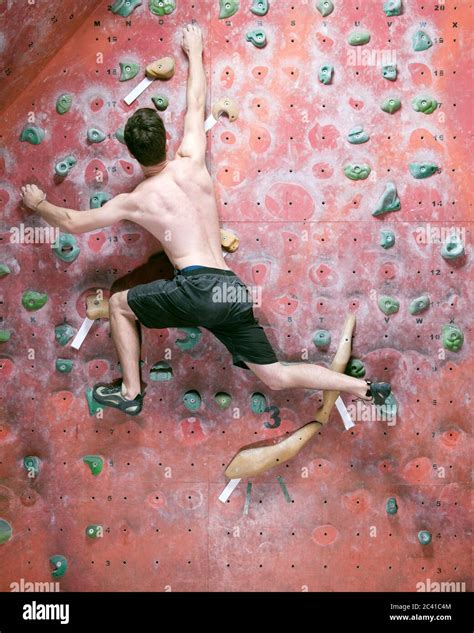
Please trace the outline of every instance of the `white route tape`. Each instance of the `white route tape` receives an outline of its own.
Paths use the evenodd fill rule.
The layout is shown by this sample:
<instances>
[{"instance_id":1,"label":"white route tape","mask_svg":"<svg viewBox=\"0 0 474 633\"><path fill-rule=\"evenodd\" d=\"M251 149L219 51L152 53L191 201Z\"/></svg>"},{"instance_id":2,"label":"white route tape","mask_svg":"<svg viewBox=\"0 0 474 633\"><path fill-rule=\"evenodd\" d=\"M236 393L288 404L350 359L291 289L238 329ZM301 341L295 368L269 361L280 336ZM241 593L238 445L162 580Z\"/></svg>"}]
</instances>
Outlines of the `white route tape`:
<instances>
[{"instance_id":1,"label":"white route tape","mask_svg":"<svg viewBox=\"0 0 474 633\"><path fill-rule=\"evenodd\" d=\"M219 497L219 501L223 503L225 503L231 495L240 482L242 480L239 478L237 479L231 479Z\"/></svg>"},{"instance_id":2,"label":"white route tape","mask_svg":"<svg viewBox=\"0 0 474 633\"><path fill-rule=\"evenodd\" d=\"M146 77L146 78L141 81L124 99L124 100L127 105L131 105L132 102L141 95L144 90L154 81Z\"/></svg>"},{"instance_id":3,"label":"white route tape","mask_svg":"<svg viewBox=\"0 0 474 633\"><path fill-rule=\"evenodd\" d=\"M343 421L346 431L356 425L352 420L340 396L336 399L335 404Z\"/></svg>"},{"instance_id":4,"label":"white route tape","mask_svg":"<svg viewBox=\"0 0 474 633\"><path fill-rule=\"evenodd\" d=\"M92 326L95 321L86 317L83 322L80 328L70 346L75 349L79 349L84 341Z\"/></svg>"},{"instance_id":5,"label":"white route tape","mask_svg":"<svg viewBox=\"0 0 474 633\"><path fill-rule=\"evenodd\" d=\"M204 131L206 132L210 129L216 124L218 120L211 114L210 114L204 123Z\"/></svg>"}]
</instances>

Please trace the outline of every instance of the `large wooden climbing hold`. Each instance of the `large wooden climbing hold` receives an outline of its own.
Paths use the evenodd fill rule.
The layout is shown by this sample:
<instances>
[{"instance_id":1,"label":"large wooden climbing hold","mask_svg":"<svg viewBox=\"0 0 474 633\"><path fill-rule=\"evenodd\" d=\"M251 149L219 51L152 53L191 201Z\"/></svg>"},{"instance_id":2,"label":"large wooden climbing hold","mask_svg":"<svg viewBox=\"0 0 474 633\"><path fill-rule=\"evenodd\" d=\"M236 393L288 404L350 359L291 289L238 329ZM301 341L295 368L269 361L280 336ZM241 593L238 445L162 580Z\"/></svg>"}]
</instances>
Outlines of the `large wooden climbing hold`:
<instances>
[{"instance_id":1,"label":"large wooden climbing hold","mask_svg":"<svg viewBox=\"0 0 474 633\"><path fill-rule=\"evenodd\" d=\"M223 114L227 116L231 122L235 121L238 117L239 113L239 109L235 101L228 97L224 97L212 105L212 114L216 120Z\"/></svg>"},{"instance_id":2,"label":"large wooden climbing hold","mask_svg":"<svg viewBox=\"0 0 474 633\"><path fill-rule=\"evenodd\" d=\"M171 78L174 75L175 69L174 59L171 57L165 57L157 60L147 65L145 72L147 77L150 79L159 79L163 80Z\"/></svg>"},{"instance_id":3,"label":"large wooden climbing hold","mask_svg":"<svg viewBox=\"0 0 474 633\"><path fill-rule=\"evenodd\" d=\"M86 297L86 314L89 319L94 320L102 318L109 318L109 304L108 299L98 299L96 295L90 295Z\"/></svg>"}]
</instances>

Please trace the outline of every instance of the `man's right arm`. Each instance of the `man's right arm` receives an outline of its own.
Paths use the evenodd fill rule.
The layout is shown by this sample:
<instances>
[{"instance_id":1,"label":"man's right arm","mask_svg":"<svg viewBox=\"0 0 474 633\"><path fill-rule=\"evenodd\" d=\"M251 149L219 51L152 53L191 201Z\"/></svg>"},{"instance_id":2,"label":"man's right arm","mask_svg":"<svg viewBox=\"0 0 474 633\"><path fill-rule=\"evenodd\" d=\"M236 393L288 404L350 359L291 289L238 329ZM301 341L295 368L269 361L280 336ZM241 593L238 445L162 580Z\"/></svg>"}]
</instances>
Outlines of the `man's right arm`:
<instances>
[{"instance_id":1,"label":"man's right arm","mask_svg":"<svg viewBox=\"0 0 474 633\"><path fill-rule=\"evenodd\" d=\"M183 39L182 46L189 58L189 73L187 85L187 111L185 116L183 140L177 151L177 156L190 158L198 162L204 163L207 139L204 129L205 106L206 100L206 79L202 59L202 35L198 26L193 24L183 28Z\"/></svg>"}]
</instances>

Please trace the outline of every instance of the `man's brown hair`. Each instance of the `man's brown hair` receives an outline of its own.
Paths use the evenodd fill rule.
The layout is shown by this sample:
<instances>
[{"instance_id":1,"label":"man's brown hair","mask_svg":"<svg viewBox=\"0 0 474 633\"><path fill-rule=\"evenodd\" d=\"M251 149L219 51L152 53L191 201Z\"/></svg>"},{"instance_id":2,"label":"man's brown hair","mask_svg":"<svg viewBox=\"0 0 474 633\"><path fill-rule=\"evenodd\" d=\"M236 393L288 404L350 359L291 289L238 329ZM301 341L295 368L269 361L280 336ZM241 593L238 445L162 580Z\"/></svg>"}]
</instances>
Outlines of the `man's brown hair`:
<instances>
[{"instance_id":1,"label":"man's brown hair","mask_svg":"<svg viewBox=\"0 0 474 633\"><path fill-rule=\"evenodd\" d=\"M164 124L161 118L156 111L151 108L140 108L129 118L125 126L124 133L124 140L130 152L142 165L147 166L158 164L166 159L166 134Z\"/></svg>"}]
</instances>

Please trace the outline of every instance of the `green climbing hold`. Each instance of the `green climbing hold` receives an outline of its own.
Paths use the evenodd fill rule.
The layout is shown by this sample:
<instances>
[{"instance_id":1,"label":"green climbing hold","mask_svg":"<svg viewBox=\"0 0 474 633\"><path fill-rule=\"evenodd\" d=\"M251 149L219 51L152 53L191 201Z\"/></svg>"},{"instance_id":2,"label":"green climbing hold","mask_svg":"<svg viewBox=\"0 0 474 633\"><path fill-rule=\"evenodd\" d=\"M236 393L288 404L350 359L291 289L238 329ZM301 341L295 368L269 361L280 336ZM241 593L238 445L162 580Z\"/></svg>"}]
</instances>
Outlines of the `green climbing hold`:
<instances>
[{"instance_id":1,"label":"green climbing hold","mask_svg":"<svg viewBox=\"0 0 474 633\"><path fill-rule=\"evenodd\" d=\"M23 463L24 467L28 474L28 478L35 478L39 475L40 467L40 459L36 456L24 456Z\"/></svg>"},{"instance_id":2,"label":"green climbing hold","mask_svg":"<svg viewBox=\"0 0 474 633\"><path fill-rule=\"evenodd\" d=\"M7 542L12 538L13 530L11 525L5 520L1 518L0 519L0 544L3 544Z\"/></svg>"},{"instance_id":3,"label":"green climbing hold","mask_svg":"<svg viewBox=\"0 0 474 633\"><path fill-rule=\"evenodd\" d=\"M55 339L61 346L65 346L70 339L74 336L74 330L67 322L62 324L55 327Z\"/></svg>"},{"instance_id":4,"label":"green climbing hold","mask_svg":"<svg viewBox=\"0 0 474 633\"><path fill-rule=\"evenodd\" d=\"M105 140L106 139L106 135L100 130L96 128L89 128L87 132L87 140L91 143L99 143Z\"/></svg>"},{"instance_id":5,"label":"green climbing hold","mask_svg":"<svg viewBox=\"0 0 474 633\"><path fill-rule=\"evenodd\" d=\"M352 180L362 180L367 179L371 171L371 167L367 164L349 164L344 167L344 174Z\"/></svg>"},{"instance_id":6,"label":"green climbing hold","mask_svg":"<svg viewBox=\"0 0 474 633\"><path fill-rule=\"evenodd\" d=\"M409 163L409 170L412 176L417 179L422 179L430 177L437 172L439 168L437 164L431 163Z\"/></svg>"},{"instance_id":7,"label":"green climbing hold","mask_svg":"<svg viewBox=\"0 0 474 633\"><path fill-rule=\"evenodd\" d=\"M190 390L185 393L183 397L183 402L186 408L191 411L195 411L199 409L202 403L202 398L198 391L194 390Z\"/></svg>"},{"instance_id":8,"label":"green climbing hold","mask_svg":"<svg viewBox=\"0 0 474 633\"><path fill-rule=\"evenodd\" d=\"M425 294L418 297L413 300L409 305L409 310L410 314L415 315L420 313L428 308L430 304L429 296Z\"/></svg>"},{"instance_id":9,"label":"green climbing hold","mask_svg":"<svg viewBox=\"0 0 474 633\"><path fill-rule=\"evenodd\" d=\"M77 244L77 240L73 234L61 233L52 246L52 250L59 259L65 262L70 263L77 259L80 253L80 248Z\"/></svg>"},{"instance_id":10,"label":"green climbing hold","mask_svg":"<svg viewBox=\"0 0 474 633\"><path fill-rule=\"evenodd\" d=\"M353 46L366 45L370 40L370 33L366 30L357 30L352 32L349 36L348 43Z\"/></svg>"},{"instance_id":11,"label":"green climbing hold","mask_svg":"<svg viewBox=\"0 0 474 633\"><path fill-rule=\"evenodd\" d=\"M434 112L438 106L438 102L433 98L429 96L423 95L419 95L412 100L412 105L414 110L426 114L430 114Z\"/></svg>"},{"instance_id":12,"label":"green climbing hold","mask_svg":"<svg viewBox=\"0 0 474 633\"><path fill-rule=\"evenodd\" d=\"M52 576L58 578L64 576L67 570L68 565L67 564L67 560L64 556L60 555L55 555L49 558L50 562L54 566L54 570L52 572Z\"/></svg>"},{"instance_id":13,"label":"green climbing hold","mask_svg":"<svg viewBox=\"0 0 474 633\"><path fill-rule=\"evenodd\" d=\"M401 100L395 97L391 97L386 99L385 99L381 105L381 109L386 112L392 114L399 110L401 107Z\"/></svg>"},{"instance_id":14,"label":"green climbing hold","mask_svg":"<svg viewBox=\"0 0 474 633\"><path fill-rule=\"evenodd\" d=\"M427 545L431 543L432 537L430 532L426 530L423 530L418 532L418 538L419 542L423 545Z\"/></svg>"},{"instance_id":15,"label":"green climbing hold","mask_svg":"<svg viewBox=\"0 0 474 633\"><path fill-rule=\"evenodd\" d=\"M20 140L28 142L35 145L39 145L45 137L45 131L41 128L37 126L32 125L30 126L25 126L22 131L20 136Z\"/></svg>"},{"instance_id":16,"label":"green climbing hold","mask_svg":"<svg viewBox=\"0 0 474 633\"><path fill-rule=\"evenodd\" d=\"M333 9L334 11L334 6L331 0L318 0L316 4L316 8L320 13L323 17L325 17L332 13Z\"/></svg>"},{"instance_id":17,"label":"green climbing hold","mask_svg":"<svg viewBox=\"0 0 474 633\"><path fill-rule=\"evenodd\" d=\"M76 164L77 162L76 158L72 154L55 164L55 173L61 177L65 177Z\"/></svg>"},{"instance_id":18,"label":"green climbing hold","mask_svg":"<svg viewBox=\"0 0 474 633\"><path fill-rule=\"evenodd\" d=\"M380 244L384 249L388 249L394 246L395 242L395 235L393 231L388 229L384 229L381 231L380 240Z\"/></svg>"},{"instance_id":19,"label":"green climbing hold","mask_svg":"<svg viewBox=\"0 0 474 633\"><path fill-rule=\"evenodd\" d=\"M64 359L58 358L56 361L55 366L56 370L60 372L61 373L69 373L72 371L73 365L73 361L68 359Z\"/></svg>"},{"instance_id":20,"label":"green climbing hold","mask_svg":"<svg viewBox=\"0 0 474 633\"><path fill-rule=\"evenodd\" d=\"M393 212L399 210L401 206L401 204L397 194L396 186L393 182L389 182L385 184L385 189L378 201L375 209L372 213L373 216L378 216L388 212Z\"/></svg>"},{"instance_id":21,"label":"green climbing hold","mask_svg":"<svg viewBox=\"0 0 474 633\"><path fill-rule=\"evenodd\" d=\"M88 405L89 413L91 416L95 416L97 412L103 411L103 406L99 403L93 398L93 390L88 387L85 392Z\"/></svg>"},{"instance_id":22,"label":"green climbing hold","mask_svg":"<svg viewBox=\"0 0 474 633\"><path fill-rule=\"evenodd\" d=\"M124 127L117 129L114 135L115 137L120 143L125 144L124 135Z\"/></svg>"},{"instance_id":23,"label":"green climbing hold","mask_svg":"<svg viewBox=\"0 0 474 633\"><path fill-rule=\"evenodd\" d=\"M382 66L382 74L384 78L391 81L395 81L397 78L397 65L395 64L389 64L391 65L386 65Z\"/></svg>"},{"instance_id":24,"label":"green climbing hold","mask_svg":"<svg viewBox=\"0 0 474 633\"><path fill-rule=\"evenodd\" d=\"M90 197L90 208L93 209L102 207L105 203L109 201L112 197L111 195L105 192L98 191Z\"/></svg>"},{"instance_id":25,"label":"green climbing hold","mask_svg":"<svg viewBox=\"0 0 474 633\"><path fill-rule=\"evenodd\" d=\"M248 32L246 35L246 41L248 41L258 48L262 48L266 46L267 42L266 35L263 29L259 29Z\"/></svg>"},{"instance_id":26,"label":"green climbing hold","mask_svg":"<svg viewBox=\"0 0 474 633\"><path fill-rule=\"evenodd\" d=\"M383 9L387 17L397 16L402 14L402 0L387 0L384 2Z\"/></svg>"},{"instance_id":27,"label":"green climbing hold","mask_svg":"<svg viewBox=\"0 0 474 633\"><path fill-rule=\"evenodd\" d=\"M312 340L316 347L321 348L326 348L330 346L331 340L331 335L329 331L322 329L316 331L313 335Z\"/></svg>"},{"instance_id":28,"label":"green climbing hold","mask_svg":"<svg viewBox=\"0 0 474 633\"><path fill-rule=\"evenodd\" d=\"M365 375L366 371L363 362L359 359L354 358L350 358L350 359L347 365L344 373L354 377L361 378Z\"/></svg>"},{"instance_id":29,"label":"green climbing hold","mask_svg":"<svg viewBox=\"0 0 474 633\"><path fill-rule=\"evenodd\" d=\"M177 329L185 333L185 338L176 340L176 344L180 350L188 350L194 347L199 341L201 339L202 333L199 328L193 327L181 327Z\"/></svg>"},{"instance_id":30,"label":"green climbing hold","mask_svg":"<svg viewBox=\"0 0 474 633\"><path fill-rule=\"evenodd\" d=\"M267 406L267 400L264 394L258 392L254 392L251 396L251 409L253 413L260 414L264 413Z\"/></svg>"},{"instance_id":31,"label":"green climbing hold","mask_svg":"<svg viewBox=\"0 0 474 633\"><path fill-rule=\"evenodd\" d=\"M389 421L395 418L397 413L398 407L397 403L392 392L387 397L383 405L375 405L377 410L380 415L380 419L387 421Z\"/></svg>"},{"instance_id":32,"label":"green climbing hold","mask_svg":"<svg viewBox=\"0 0 474 633\"><path fill-rule=\"evenodd\" d=\"M0 329L0 343L3 343L9 341L11 337L11 332L8 330L4 329Z\"/></svg>"},{"instance_id":33,"label":"green climbing hold","mask_svg":"<svg viewBox=\"0 0 474 633\"><path fill-rule=\"evenodd\" d=\"M454 352L458 352L461 348L463 344L464 340L464 336L462 331L458 327L453 324L447 324L442 327L442 340L444 348Z\"/></svg>"},{"instance_id":34,"label":"green climbing hold","mask_svg":"<svg viewBox=\"0 0 474 633\"><path fill-rule=\"evenodd\" d=\"M396 313L399 309L400 304L395 298L385 295L381 295L378 300L378 305L380 309L384 314L389 315Z\"/></svg>"},{"instance_id":35,"label":"green climbing hold","mask_svg":"<svg viewBox=\"0 0 474 633\"><path fill-rule=\"evenodd\" d=\"M89 466L92 475L97 476L102 472L103 466L103 460L100 456L96 455L87 455L83 457L83 462Z\"/></svg>"},{"instance_id":36,"label":"green climbing hold","mask_svg":"<svg viewBox=\"0 0 474 633\"><path fill-rule=\"evenodd\" d=\"M166 381L171 380L173 376L172 369L169 363L165 361L159 361L152 366L150 370L150 379L154 381Z\"/></svg>"},{"instance_id":37,"label":"green climbing hold","mask_svg":"<svg viewBox=\"0 0 474 633\"><path fill-rule=\"evenodd\" d=\"M236 13L239 9L239 0L219 0L220 8L219 19L229 18Z\"/></svg>"},{"instance_id":38,"label":"green climbing hold","mask_svg":"<svg viewBox=\"0 0 474 633\"><path fill-rule=\"evenodd\" d=\"M369 139L369 135L364 131L363 127L358 125L354 127L349 131L348 136L348 141L352 144L361 144L367 142Z\"/></svg>"},{"instance_id":39,"label":"green climbing hold","mask_svg":"<svg viewBox=\"0 0 474 633\"><path fill-rule=\"evenodd\" d=\"M56 102L56 110L58 114L62 115L68 112L72 105L72 96L66 93L59 96Z\"/></svg>"},{"instance_id":40,"label":"green climbing hold","mask_svg":"<svg viewBox=\"0 0 474 633\"><path fill-rule=\"evenodd\" d=\"M25 291L22 297L22 304L25 309L29 311L35 311L41 309L45 305L48 300L48 295L45 293L41 293L34 291Z\"/></svg>"},{"instance_id":41,"label":"green climbing hold","mask_svg":"<svg viewBox=\"0 0 474 633\"><path fill-rule=\"evenodd\" d=\"M111 12L115 14L119 15L123 17L128 17L134 10L134 9L142 4L142 0L115 0L114 4L110 8Z\"/></svg>"},{"instance_id":42,"label":"green climbing hold","mask_svg":"<svg viewBox=\"0 0 474 633\"><path fill-rule=\"evenodd\" d=\"M0 264L0 278L1 278L9 274L10 274L11 271L8 265L4 264Z\"/></svg>"},{"instance_id":43,"label":"green climbing hold","mask_svg":"<svg viewBox=\"0 0 474 633\"><path fill-rule=\"evenodd\" d=\"M419 30L414 34L412 39L413 47L414 51L422 51L426 50L431 47L433 43L425 31Z\"/></svg>"},{"instance_id":44,"label":"green climbing hold","mask_svg":"<svg viewBox=\"0 0 474 633\"><path fill-rule=\"evenodd\" d=\"M135 77L138 73L140 67L138 63L132 62L119 62L121 72L119 80L122 81L127 81Z\"/></svg>"},{"instance_id":45,"label":"green climbing hold","mask_svg":"<svg viewBox=\"0 0 474 633\"><path fill-rule=\"evenodd\" d=\"M95 539L103 536L103 526L97 524L93 524L87 526L85 531L88 538Z\"/></svg>"},{"instance_id":46,"label":"green climbing hold","mask_svg":"<svg viewBox=\"0 0 474 633\"><path fill-rule=\"evenodd\" d=\"M269 5L268 0L253 0L252 6L250 7L250 11L254 14L259 16L263 16L267 14L269 10Z\"/></svg>"},{"instance_id":47,"label":"green climbing hold","mask_svg":"<svg viewBox=\"0 0 474 633\"><path fill-rule=\"evenodd\" d=\"M319 81L324 84L327 85L331 83L332 77L334 70L333 66L331 65L326 64L326 65L321 66L318 73Z\"/></svg>"},{"instance_id":48,"label":"green climbing hold","mask_svg":"<svg viewBox=\"0 0 474 633\"><path fill-rule=\"evenodd\" d=\"M159 95L152 96L151 99L157 110L162 111L166 110L169 105L169 101L167 97L166 96L162 94L157 94Z\"/></svg>"},{"instance_id":49,"label":"green climbing hold","mask_svg":"<svg viewBox=\"0 0 474 633\"><path fill-rule=\"evenodd\" d=\"M154 14L158 16L168 15L172 13L175 9L176 5L174 0L150 0L150 11Z\"/></svg>"},{"instance_id":50,"label":"green climbing hold","mask_svg":"<svg viewBox=\"0 0 474 633\"><path fill-rule=\"evenodd\" d=\"M441 249L441 256L445 259L449 260L458 258L464 256L464 246L460 237L460 236L455 233L451 233L446 240L443 245Z\"/></svg>"},{"instance_id":51,"label":"green climbing hold","mask_svg":"<svg viewBox=\"0 0 474 633\"><path fill-rule=\"evenodd\" d=\"M232 399L231 395L225 392L219 392L215 394L214 399L215 401L221 409L226 409L231 405Z\"/></svg>"},{"instance_id":52,"label":"green climbing hold","mask_svg":"<svg viewBox=\"0 0 474 633\"><path fill-rule=\"evenodd\" d=\"M386 502L386 512L389 514L393 515L397 513L398 509L397 503L395 498L391 496Z\"/></svg>"}]
</instances>

